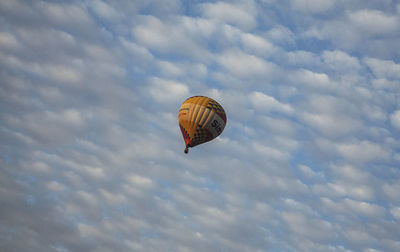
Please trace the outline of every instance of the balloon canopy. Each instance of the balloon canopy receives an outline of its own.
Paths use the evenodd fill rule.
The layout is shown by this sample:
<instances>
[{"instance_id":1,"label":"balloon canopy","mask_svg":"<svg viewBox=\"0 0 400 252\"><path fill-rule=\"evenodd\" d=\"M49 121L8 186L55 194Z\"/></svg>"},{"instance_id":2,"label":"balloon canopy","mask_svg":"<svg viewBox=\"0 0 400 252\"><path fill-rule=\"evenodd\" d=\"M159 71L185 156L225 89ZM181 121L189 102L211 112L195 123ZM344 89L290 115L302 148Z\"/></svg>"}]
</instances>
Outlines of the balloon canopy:
<instances>
[{"instance_id":1,"label":"balloon canopy","mask_svg":"<svg viewBox=\"0 0 400 252\"><path fill-rule=\"evenodd\" d=\"M185 153L188 153L188 148L210 141L220 135L224 129L227 120L225 112L221 105L213 99L203 96L193 96L184 101L179 110L178 117L179 124L186 146Z\"/></svg>"}]
</instances>

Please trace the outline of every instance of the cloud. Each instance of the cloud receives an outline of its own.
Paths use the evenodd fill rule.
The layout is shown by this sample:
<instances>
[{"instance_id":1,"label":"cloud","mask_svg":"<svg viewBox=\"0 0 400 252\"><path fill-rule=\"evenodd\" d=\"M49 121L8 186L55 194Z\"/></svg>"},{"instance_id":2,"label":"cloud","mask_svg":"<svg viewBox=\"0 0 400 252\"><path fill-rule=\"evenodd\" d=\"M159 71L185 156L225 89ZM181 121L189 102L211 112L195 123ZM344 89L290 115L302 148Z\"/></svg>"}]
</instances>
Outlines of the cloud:
<instances>
[{"instance_id":1,"label":"cloud","mask_svg":"<svg viewBox=\"0 0 400 252\"><path fill-rule=\"evenodd\" d=\"M334 85L334 83L330 80L328 75L324 73L320 73L311 71L306 69L302 69L295 72L288 78L292 81L297 84L306 86L307 87L315 88L324 90L325 89L332 89Z\"/></svg>"},{"instance_id":2,"label":"cloud","mask_svg":"<svg viewBox=\"0 0 400 252\"><path fill-rule=\"evenodd\" d=\"M305 37L313 37L321 40L325 40L329 41L339 48L345 49L353 52L360 51L366 56L382 57L386 57L390 58L390 53L387 49L387 47L393 48L393 42L398 40L398 36L395 35L399 29L398 20L398 16L391 13L390 7L385 11L373 9L361 9L350 6L349 10L345 4L343 7L345 11L342 16L338 16L338 18L325 20L320 23L312 25L304 34Z\"/></svg>"},{"instance_id":3,"label":"cloud","mask_svg":"<svg viewBox=\"0 0 400 252\"><path fill-rule=\"evenodd\" d=\"M310 127L319 130L324 135L328 137L335 137L348 134L348 133L353 132L361 127L361 122L359 118L355 117L351 114L351 103L345 101L332 96L315 95L309 97L309 99L303 110L298 115L300 119ZM324 75L319 77L324 78Z\"/></svg>"},{"instance_id":4,"label":"cloud","mask_svg":"<svg viewBox=\"0 0 400 252\"><path fill-rule=\"evenodd\" d=\"M393 126L394 126L398 129L400 129L400 110L395 111L392 115L391 113L390 120L391 122Z\"/></svg>"},{"instance_id":5,"label":"cloud","mask_svg":"<svg viewBox=\"0 0 400 252\"><path fill-rule=\"evenodd\" d=\"M72 4L62 3L60 4L40 1L35 4L34 7L45 20L51 23L56 27L65 28L72 31L77 32L82 35L86 33L86 35L92 34L92 29L95 25L87 10L86 6Z\"/></svg>"},{"instance_id":6,"label":"cloud","mask_svg":"<svg viewBox=\"0 0 400 252\"><path fill-rule=\"evenodd\" d=\"M347 54L341 51L326 51L322 54L322 58L325 63L331 68L338 72L345 72L354 73L361 70L361 65L358 59Z\"/></svg>"},{"instance_id":7,"label":"cloud","mask_svg":"<svg viewBox=\"0 0 400 252\"><path fill-rule=\"evenodd\" d=\"M143 16L140 20L140 25L135 26L133 29L133 35L139 43L155 51L163 53L176 53L181 55L185 55L205 60L211 55L205 50L197 37L197 34L191 34L187 29L192 29L192 26L183 25L175 22L183 21L184 25L187 19L176 19L166 23L153 16Z\"/></svg>"},{"instance_id":8,"label":"cloud","mask_svg":"<svg viewBox=\"0 0 400 252\"><path fill-rule=\"evenodd\" d=\"M274 27L267 32L267 37L276 43L279 44L283 43L284 44L286 43L290 45L295 43L295 36L293 32L287 27L280 25L276 25L278 26Z\"/></svg>"},{"instance_id":9,"label":"cloud","mask_svg":"<svg viewBox=\"0 0 400 252\"><path fill-rule=\"evenodd\" d=\"M390 155L387 150L383 148L378 144L373 143L366 141L362 141L361 143L351 144L353 143L339 145L338 148L339 153L343 156L348 160L356 162L366 162L371 161L377 159L389 159Z\"/></svg>"},{"instance_id":10,"label":"cloud","mask_svg":"<svg viewBox=\"0 0 400 252\"><path fill-rule=\"evenodd\" d=\"M390 211L393 216L397 219L399 219L400 217L400 208L398 207L394 207L396 208L392 208Z\"/></svg>"},{"instance_id":11,"label":"cloud","mask_svg":"<svg viewBox=\"0 0 400 252\"><path fill-rule=\"evenodd\" d=\"M334 5L334 1L330 0L326 1L320 0L292 0L291 3L294 10L299 10L306 13L318 13L327 11Z\"/></svg>"},{"instance_id":12,"label":"cloud","mask_svg":"<svg viewBox=\"0 0 400 252\"><path fill-rule=\"evenodd\" d=\"M128 1L96 0L83 2L3 0L0 4L0 121L0 216L2 223L0 243L5 251L248 251L399 251L399 145L399 42L398 32L399 6L392 1L270 1L218 1L187 4L180 1ZM223 133L214 140L191 149L188 155L183 154L184 145L177 121L177 111L181 103L190 95L206 95L218 101L226 110L228 121Z\"/></svg>"},{"instance_id":13,"label":"cloud","mask_svg":"<svg viewBox=\"0 0 400 252\"><path fill-rule=\"evenodd\" d=\"M388 16L387 14L377 10L370 10L366 9L364 10L360 10L348 14L349 21L351 22L358 31L372 35L377 35L388 34L394 32L399 29L398 20L396 16Z\"/></svg>"},{"instance_id":14,"label":"cloud","mask_svg":"<svg viewBox=\"0 0 400 252\"><path fill-rule=\"evenodd\" d=\"M254 5L252 1L250 2L234 4L220 1L215 3L206 3L201 5L201 8L205 17L215 19L222 23L226 23L235 25L244 30L249 30L255 27L256 25Z\"/></svg>"},{"instance_id":15,"label":"cloud","mask_svg":"<svg viewBox=\"0 0 400 252\"><path fill-rule=\"evenodd\" d=\"M255 55L247 54L239 50L234 49L234 50L225 51L219 56L217 60L225 70L238 77L243 78L249 78L266 77L270 75L275 71L276 67L274 64L256 56Z\"/></svg>"},{"instance_id":16,"label":"cloud","mask_svg":"<svg viewBox=\"0 0 400 252\"><path fill-rule=\"evenodd\" d=\"M377 78L396 79L400 79L399 71L400 69L400 64L396 64L395 62L391 61L375 59L376 58L369 58L365 60L365 61L368 66L372 71Z\"/></svg>"},{"instance_id":17,"label":"cloud","mask_svg":"<svg viewBox=\"0 0 400 252\"><path fill-rule=\"evenodd\" d=\"M342 166L333 165L332 170L332 172L342 179L346 180L350 180L354 182L366 182L370 179L370 174L366 171L361 170L356 167L350 165L346 165Z\"/></svg>"},{"instance_id":18,"label":"cloud","mask_svg":"<svg viewBox=\"0 0 400 252\"><path fill-rule=\"evenodd\" d=\"M400 187L397 183L399 181L393 181L393 183L387 183L382 186L383 191L386 196L395 204L398 204L400 202L395 194L395 191L399 189Z\"/></svg>"},{"instance_id":19,"label":"cloud","mask_svg":"<svg viewBox=\"0 0 400 252\"><path fill-rule=\"evenodd\" d=\"M305 69L311 67L315 67L315 66L320 64L321 60L318 56L311 52L303 51L290 51L292 52L288 52L285 56L285 62L286 64L300 67L304 67Z\"/></svg>"},{"instance_id":20,"label":"cloud","mask_svg":"<svg viewBox=\"0 0 400 252\"><path fill-rule=\"evenodd\" d=\"M33 136L40 141L50 142L55 141L64 141L66 140L75 133L80 132L85 129L86 123L85 116L79 111L72 109L66 109L66 110L55 112L51 111L47 111L36 113L28 114L21 117L9 116L6 120L8 124L14 128L30 132L31 136Z\"/></svg>"},{"instance_id":21,"label":"cloud","mask_svg":"<svg viewBox=\"0 0 400 252\"><path fill-rule=\"evenodd\" d=\"M259 110L264 112L265 113L272 110L278 111L280 112L291 113L293 110L290 105L286 104L283 104L278 101L273 97L267 95L261 92L252 92L249 96L250 99L253 106Z\"/></svg>"},{"instance_id":22,"label":"cloud","mask_svg":"<svg viewBox=\"0 0 400 252\"><path fill-rule=\"evenodd\" d=\"M151 179L137 175L132 175L127 178L129 184L135 187L147 188L151 188L153 185L153 183Z\"/></svg>"},{"instance_id":23,"label":"cloud","mask_svg":"<svg viewBox=\"0 0 400 252\"><path fill-rule=\"evenodd\" d=\"M6 32L1 32L0 35L0 46L3 48L9 49L13 48L17 48L19 44L17 40L13 35Z\"/></svg>"},{"instance_id":24,"label":"cloud","mask_svg":"<svg viewBox=\"0 0 400 252\"><path fill-rule=\"evenodd\" d=\"M266 130L267 130L274 133L275 134L280 134L283 136L293 136L296 132L296 125L292 122L289 120L282 118L276 118L268 116L260 116L258 119L261 126L264 126ZM267 104L265 110L264 108L264 112L269 112L269 111L273 110L272 105L270 108ZM284 105L281 105L284 112L286 108L290 110L290 107L284 107ZM257 106L264 107L260 104L255 103L257 104L254 105Z\"/></svg>"},{"instance_id":25,"label":"cloud","mask_svg":"<svg viewBox=\"0 0 400 252\"><path fill-rule=\"evenodd\" d=\"M248 51L253 52L259 55L266 55L270 54L275 50L273 45L268 41L261 37L257 36L248 33L242 35L242 39L244 46Z\"/></svg>"},{"instance_id":26,"label":"cloud","mask_svg":"<svg viewBox=\"0 0 400 252\"><path fill-rule=\"evenodd\" d=\"M102 1L98 0L93 0L95 1L91 1L90 5L94 12L100 17L106 20L113 21L115 22L116 21L120 18L121 18L121 13L120 13L114 8L110 5Z\"/></svg>"},{"instance_id":27,"label":"cloud","mask_svg":"<svg viewBox=\"0 0 400 252\"><path fill-rule=\"evenodd\" d=\"M154 100L161 103L175 101L179 101L181 100L188 95L189 91L189 89L185 84L172 81L165 80L157 78L155 78L151 81L152 85L149 91L152 96L153 96Z\"/></svg>"},{"instance_id":28,"label":"cloud","mask_svg":"<svg viewBox=\"0 0 400 252\"><path fill-rule=\"evenodd\" d=\"M313 240L328 240L333 233L333 227L330 222L319 220L310 220L301 214L292 212L283 213L283 219L286 221L289 228L291 230L298 236L303 237L310 238Z\"/></svg>"}]
</instances>

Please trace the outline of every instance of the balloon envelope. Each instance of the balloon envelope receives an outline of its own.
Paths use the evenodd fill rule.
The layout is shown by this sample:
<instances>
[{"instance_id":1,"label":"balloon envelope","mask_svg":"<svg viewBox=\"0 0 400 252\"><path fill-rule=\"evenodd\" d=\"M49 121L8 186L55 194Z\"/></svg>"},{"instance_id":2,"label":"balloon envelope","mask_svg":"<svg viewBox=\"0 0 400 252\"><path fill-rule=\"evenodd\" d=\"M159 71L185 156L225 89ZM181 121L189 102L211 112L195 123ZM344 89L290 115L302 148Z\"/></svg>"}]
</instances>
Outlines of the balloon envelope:
<instances>
[{"instance_id":1,"label":"balloon envelope","mask_svg":"<svg viewBox=\"0 0 400 252\"><path fill-rule=\"evenodd\" d=\"M215 138L221 134L225 127L227 119L225 112L221 105L213 99L203 96L193 96L184 101L179 110L178 117L179 124L186 146L185 153L187 153L189 148L209 141Z\"/></svg>"}]
</instances>

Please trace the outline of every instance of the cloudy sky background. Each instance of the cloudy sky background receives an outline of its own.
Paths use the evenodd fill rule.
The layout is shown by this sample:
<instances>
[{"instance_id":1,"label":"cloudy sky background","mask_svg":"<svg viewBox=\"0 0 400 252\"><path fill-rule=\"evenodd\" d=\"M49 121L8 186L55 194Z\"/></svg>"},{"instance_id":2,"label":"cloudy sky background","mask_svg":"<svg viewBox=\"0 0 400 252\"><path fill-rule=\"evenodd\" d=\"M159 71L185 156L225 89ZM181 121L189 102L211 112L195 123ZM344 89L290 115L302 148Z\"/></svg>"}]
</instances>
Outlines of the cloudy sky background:
<instances>
[{"instance_id":1,"label":"cloudy sky background","mask_svg":"<svg viewBox=\"0 0 400 252\"><path fill-rule=\"evenodd\" d=\"M400 3L395 0L307 0L181 1L177 0L43 1L0 0L0 251L184 251L358 251L367 252L400 251ZM218 100L227 112L228 122L223 134L212 142L193 148L188 155L183 154L184 144L177 122L177 112L183 100L192 95L205 95Z\"/></svg>"}]
</instances>

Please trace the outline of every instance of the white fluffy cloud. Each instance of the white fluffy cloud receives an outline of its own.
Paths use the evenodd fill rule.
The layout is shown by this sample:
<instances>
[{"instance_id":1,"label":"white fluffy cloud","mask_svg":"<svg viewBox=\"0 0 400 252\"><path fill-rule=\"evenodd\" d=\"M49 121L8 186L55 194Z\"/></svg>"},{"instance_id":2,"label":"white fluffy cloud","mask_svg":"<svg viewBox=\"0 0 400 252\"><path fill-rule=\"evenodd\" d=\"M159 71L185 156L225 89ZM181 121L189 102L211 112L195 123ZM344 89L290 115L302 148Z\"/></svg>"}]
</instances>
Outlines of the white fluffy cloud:
<instances>
[{"instance_id":1,"label":"white fluffy cloud","mask_svg":"<svg viewBox=\"0 0 400 252\"><path fill-rule=\"evenodd\" d=\"M117 11L117 10L110 5L103 1L99 0L95 0L91 2L90 7L100 18L111 21L115 21L114 22L121 18L121 16L124 14Z\"/></svg>"},{"instance_id":2,"label":"white fluffy cloud","mask_svg":"<svg viewBox=\"0 0 400 252\"><path fill-rule=\"evenodd\" d=\"M365 60L367 65L368 65L374 74L377 78L382 78L399 80L400 78L400 73L399 75L400 69L400 64L396 64L394 61L388 60L381 60L373 58L369 58Z\"/></svg>"},{"instance_id":3,"label":"white fluffy cloud","mask_svg":"<svg viewBox=\"0 0 400 252\"><path fill-rule=\"evenodd\" d=\"M191 25L187 25L188 21L190 23L197 21L191 21L191 19L187 19L180 17L172 20L168 22L164 22L156 17L152 16L143 16L139 18L140 25L135 26L133 29L133 35L140 44L157 52L168 53L172 51L178 54L192 57L203 60L208 60L210 54L204 47L201 42L210 35L208 29L212 29L212 25L206 23L202 23L201 20L197 23ZM194 28L197 32L200 28L200 33L199 33L190 34Z\"/></svg>"},{"instance_id":4,"label":"white fluffy cloud","mask_svg":"<svg viewBox=\"0 0 400 252\"><path fill-rule=\"evenodd\" d=\"M261 77L270 78L269 75L272 75L277 68L274 64L252 54L247 54L239 50L235 49L224 52L218 57L218 61L229 73L242 78L248 78Z\"/></svg>"},{"instance_id":5,"label":"white fluffy cloud","mask_svg":"<svg viewBox=\"0 0 400 252\"><path fill-rule=\"evenodd\" d=\"M154 78L151 82L151 86L152 86L149 91L152 96L154 100L161 103L171 101L179 101L183 99L188 95L189 91L189 89L185 84L172 81L165 80L157 78Z\"/></svg>"},{"instance_id":6,"label":"white fluffy cloud","mask_svg":"<svg viewBox=\"0 0 400 252\"><path fill-rule=\"evenodd\" d=\"M205 3L201 5L203 12L204 16L210 18L215 19L222 23L226 23L236 25L240 28L246 30L254 28L256 25L256 15L255 17L256 12L253 1L244 1L240 3L234 4L220 1L215 3Z\"/></svg>"},{"instance_id":7,"label":"white fluffy cloud","mask_svg":"<svg viewBox=\"0 0 400 252\"><path fill-rule=\"evenodd\" d=\"M341 72L356 73L361 70L361 66L358 59L347 54L341 51L325 51L322 55L322 57L324 61L328 66L336 71Z\"/></svg>"},{"instance_id":8,"label":"white fluffy cloud","mask_svg":"<svg viewBox=\"0 0 400 252\"><path fill-rule=\"evenodd\" d=\"M192 5L179 0L157 1L46 1L2 0L0 4L1 27L0 32L0 188L1 249L5 251L345 251L399 251L399 159L400 112L399 107L399 6L392 1L359 0L347 1L294 0L288 1L207 1ZM184 145L176 118L180 104L190 95L208 95L222 104L229 119L223 133L215 140L193 148L188 155L183 154Z\"/></svg>"},{"instance_id":9,"label":"white fluffy cloud","mask_svg":"<svg viewBox=\"0 0 400 252\"><path fill-rule=\"evenodd\" d=\"M303 12L310 13L317 13L327 11L333 6L335 2L332 0L293 0L291 1L293 9L295 10L299 10Z\"/></svg>"},{"instance_id":10,"label":"white fluffy cloud","mask_svg":"<svg viewBox=\"0 0 400 252\"><path fill-rule=\"evenodd\" d=\"M258 109L262 113L269 113L267 112L273 110L281 112L290 113L293 111L292 107L288 104L283 104L278 101L273 97L267 95L261 92L252 92L249 96L250 99L253 106Z\"/></svg>"},{"instance_id":11,"label":"white fluffy cloud","mask_svg":"<svg viewBox=\"0 0 400 252\"><path fill-rule=\"evenodd\" d=\"M364 9L365 10L360 10L348 14L349 21L355 26L355 28L361 32L366 33L372 35L379 35L392 33L396 31L400 28L397 16L388 15L380 11L376 10L372 10Z\"/></svg>"},{"instance_id":12,"label":"white fluffy cloud","mask_svg":"<svg viewBox=\"0 0 400 252\"><path fill-rule=\"evenodd\" d=\"M393 13L393 7L389 2L383 3L380 7L376 6L376 1L372 1L362 8L360 8L354 3L341 2L338 6L345 9L344 15L337 16L336 18L323 20L312 25L303 35L316 38L320 40L327 40L334 44L340 48L354 52L361 51L366 56L382 57L391 58L391 53L398 53L392 52L390 48L397 48L397 43L399 39L399 17L398 13ZM372 6L371 10L367 6Z\"/></svg>"},{"instance_id":13,"label":"white fluffy cloud","mask_svg":"<svg viewBox=\"0 0 400 252\"><path fill-rule=\"evenodd\" d=\"M400 110L395 111L393 114L391 114L390 118L392 125L398 129L400 129Z\"/></svg>"}]
</instances>

